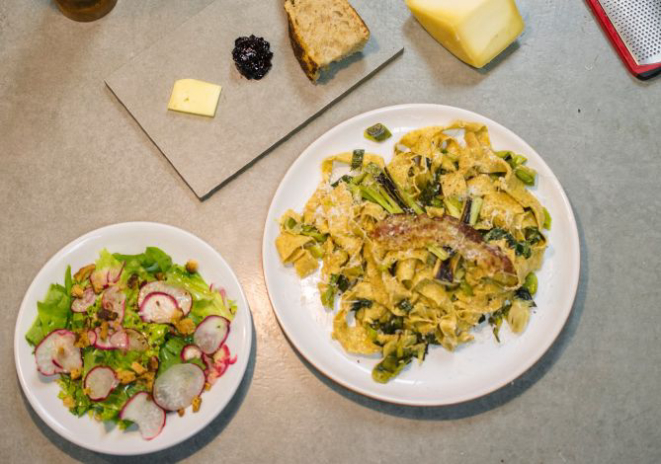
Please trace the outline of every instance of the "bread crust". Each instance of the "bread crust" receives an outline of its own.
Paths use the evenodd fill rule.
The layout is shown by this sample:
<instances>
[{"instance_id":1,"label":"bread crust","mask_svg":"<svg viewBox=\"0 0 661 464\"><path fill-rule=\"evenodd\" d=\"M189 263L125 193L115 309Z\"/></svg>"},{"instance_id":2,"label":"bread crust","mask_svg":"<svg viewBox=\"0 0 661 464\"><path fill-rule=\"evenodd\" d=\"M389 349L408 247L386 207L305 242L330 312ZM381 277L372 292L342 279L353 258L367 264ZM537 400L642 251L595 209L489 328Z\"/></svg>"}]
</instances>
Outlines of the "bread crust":
<instances>
[{"instance_id":1,"label":"bread crust","mask_svg":"<svg viewBox=\"0 0 661 464\"><path fill-rule=\"evenodd\" d=\"M290 40L294 54L306 75L311 81L315 82L319 79L323 66L314 59L308 50L309 46L306 42L296 26L294 18L295 14L295 0L285 0L284 5L288 20L288 27ZM347 53L333 60L333 62L341 60L361 50L370 38L370 31L366 24L350 3L346 1L346 6L351 14L357 21L356 27L361 30L364 39L359 42Z\"/></svg>"},{"instance_id":2,"label":"bread crust","mask_svg":"<svg viewBox=\"0 0 661 464\"><path fill-rule=\"evenodd\" d=\"M288 11L289 36L294 54L305 73L310 80L314 82L320 77L320 71L319 67L305 50L302 45L303 41L299 34L297 32L292 18Z\"/></svg>"}]
</instances>

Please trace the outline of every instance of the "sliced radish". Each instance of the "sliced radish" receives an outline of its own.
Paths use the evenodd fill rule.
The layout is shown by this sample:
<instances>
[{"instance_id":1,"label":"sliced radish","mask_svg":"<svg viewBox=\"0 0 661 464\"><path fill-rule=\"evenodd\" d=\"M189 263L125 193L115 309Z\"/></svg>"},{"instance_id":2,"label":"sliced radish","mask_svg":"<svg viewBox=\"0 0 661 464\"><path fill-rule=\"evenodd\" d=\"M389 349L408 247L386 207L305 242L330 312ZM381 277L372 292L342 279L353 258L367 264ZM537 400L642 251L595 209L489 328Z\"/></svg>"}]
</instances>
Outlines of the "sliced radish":
<instances>
[{"instance_id":1,"label":"sliced radish","mask_svg":"<svg viewBox=\"0 0 661 464\"><path fill-rule=\"evenodd\" d=\"M79 348L75 347L76 335L71 331L60 329L52 332L45 337L35 349L35 358L38 371L44 375L53 375L59 373L65 373L69 372L73 369L80 369L82 366L82 357Z\"/></svg>"},{"instance_id":2,"label":"sliced radish","mask_svg":"<svg viewBox=\"0 0 661 464\"><path fill-rule=\"evenodd\" d=\"M74 345L75 341L75 335L72 337L67 337L66 341L57 349L53 359L54 364L61 368L64 373L69 373L75 369L81 369L83 365L82 355L80 349Z\"/></svg>"},{"instance_id":3,"label":"sliced radish","mask_svg":"<svg viewBox=\"0 0 661 464\"><path fill-rule=\"evenodd\" d=\"M90 281L95 289L101 290L107 287L108 283L108 271L104 269L104 270L94 270L90 276Z\"/></svg>"},{"instance_id":4,"label":"sliced radish","mask_svg":"<svg viewBox=\"0 0 661 464\"><path fill-rule=\"evenodd\" d=\"M109 331L104 339L101 335L101 328L97 327L94 331L95 335L95 339L93 345L97 348L103 350L112 350L117 348L111 341L112 336L114 335L114 331Z\"/></svg>"},{"instance_id":5,"label":"sliced radish","mask_svg":"<svg viewBox=\"0 0 661 464\"><path fill-rule=\"evenodd\" d=\"M191 344L184 346L181 352L181 359L184 361L189 361L193 359L201 359L203 353L198 346Z\"/></svg>"},{"instance_id":6,"label":"sliced radish","mask_svg":"<svg viewBox=\"0 0 661 464\"><path fill-rule=\"evenodd\" d=\"M173 297L165 293L153 292L148 294L140 306L139 314L143 321L147 322L162 323L170 323L179 309L178 309L176 301Z\"/></svg>"},{"instance_id":7,"label":"sliced radish","mask_svg":"<svg viewBox=\"0 0 661 464\"><path fill-rule=\"evenodd\" d=\"M209 383L213 385L219 377L220 378L226 372L230 365L234 364L237 360L237 356L231 357L230 351L226 344L212 356L203 355L203 359L207 367L205 374Z\"/></svg>"},{"instance_id":8,"label":"sliced radish","mask_svg":"<svg viewBox=\"0 0 661 464\"><path fill-rule=\"evenodd\" d=\"M119 381L113 369L106 366L96 366L88 372L84 380L84 388L88 391L88 395L92 401L102 401L106 399L119 383Z\"/></svg>"},{"instance_id":9,"label":"sliced radish","mask_svg":"<svg viewBox=\"0 0 661 464\"><path fill-rule=\"evenodd\" d=\"M134 422L138 425L142 438L149 441L159 435L166 423L166 414L164 410L156 404L147 392L139 392L134 395L126 402L119 415L120 419Z\"/></svg>"},{"instance_id":10,"label":"sliced radish","mask_svg":"<svg viewBox=\"0 0 661 464\"><path fill-rule=\"evenodd\" d=\"M163 293L172 297L175 301L178 308L186 315L191 311L193 300L189 292L183 289L169 285L161 281L154 281L146 284L140 289L138 300L138 304L139 308L151 293Z\"/></svg>"},{"instance_id":11,"label":"sliced radish","mask_svg":"<svg viewBox=\"0 0 661 464\"><path fill-rule=\"evenodd\" d=\"M117 283L119 280L123 271L125 263L121 263L123 264L119 267L108 269L108 283Z\"/></svg>"},{"instance_id":12,"label":"sliced radish","mask_svg":"<svg viewBox=\"0 0 661 464\"><path fill-rule=\"evenodd\" d=\"M154 400L158 405L167 410L173 411L185 408L192 404L194 398L198 396L202 393L206 379L203 370L198 366L192 363L175 364L158 377L154 383L153 390Z\"/></svg>"},{"instance_id":13,"label":"sliced radish","mask_svg":"<svg viewBox=\"0 0 661 464\"><path fill-rule=\"evenodd\" d=\"M95 345L96 342L98 337L96 331L92 330L88 330L87 333L88 340L90 345Z\"/></svg>"},{"instance_id":14,"label":"sliced radish","mask_svg":"<svg viewBox=\"0 0 661 464\"><path fill-rule=\"evenodd\" d=\"M129 347L129 334L125 331L121 330L113 333L109 338L110 345L114 348L123 350L127 350Z\"/></svg>"},{"instance_id":15,"label":"sliced radish","mask_svg":"<svg viewBox=\"0 0 661 464\"><path fill-rule=\"evenodd\" d=\"M201 349L203 353L210 355L214 353L219 349L226 339L230 330L230 322L226 319L220 316L214 315L206 317L197 327L194 333L194 340L196 345Z\"/></svg>"},{"instance_id":16,"label":"sliced radish","mask_svg":"<svg viewBox=\"0 0 661 464\"><path fill-rule=\"evenodd\" d=\"M89 287L84 290L82 298L75 298L71 306L71 310L74 312L82 313L87 311L88 308L94 304L96 300L96 296L92 287Z\"/></svg>"},{"instance_id":17,"label":"sliced radish","mask_svg":"<svg viewBox=\"0 0 661 464\"><path fill-rule=\"evenodd\" d=\"M126 296L119 287L113 286L104 291L101 305L102 304L103 309L113 312L118 315L115 321L121 324L124 318L126 300Z\"/></svg>"},{"instance_id":18,"label":"sliced radish","mask_svg":"<svg viewBox=\"0 0 661 464\"><path fill-rule=\"evenodd\" d=\"M146 351L149 347L148 341L141 333L136 330L132 329L126 329L125 331L128 335L128 350L142 351Z\"/></svg>"},{"instance_id":19,"label":"sliced radish","mask_svg":"<svg viewBox=\"0 0 661 464\"><path fill-rule=\"evenodd\" d=\"M234 364L237 360L237 356L232 357L228 345L223 345L221 349L213 355L213 359L215 363L223 363L229 365Z\"/></svg>"}]
</instances>

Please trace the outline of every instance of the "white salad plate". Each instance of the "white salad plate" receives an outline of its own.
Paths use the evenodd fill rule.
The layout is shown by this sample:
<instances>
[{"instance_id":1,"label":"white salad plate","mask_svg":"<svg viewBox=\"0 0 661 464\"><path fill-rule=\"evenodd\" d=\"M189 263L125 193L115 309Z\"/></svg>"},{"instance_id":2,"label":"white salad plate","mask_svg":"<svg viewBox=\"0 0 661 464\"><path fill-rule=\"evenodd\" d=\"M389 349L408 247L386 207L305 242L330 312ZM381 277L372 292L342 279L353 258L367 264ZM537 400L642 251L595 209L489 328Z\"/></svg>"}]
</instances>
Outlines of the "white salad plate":
<instances>
[{"instance_id":1,"label":"white salad plate","mask_svg":"<svg viewBox=\"0 0 661 464\"><path fill-rule=\"evenodd\" d=\"M116 455L135 455L159 451L177 444L197 433L214 420L230 401L240 384L248 365L252 343L252 330L251 315L247 301L237 277L222 256L208 244L193 234L169 225L145 222L129 222L104 227L88 233L68 244L52 257L37 274L23 299L16 324L14 339L15 362L19 379L24 392L34 410L56 433L79 446L98 452ZM70 265L73 272L97 259L99 251L104 248L113 253L132 254L142 253L149 246L158 247L170 255L175 263L183 264L190 259L198 260L200 273L207 282L226 289L228 299L235 300L238 308L226 343L232 355L237 355L237 362L231 366L209 391L203 392L201 409L195 414L188 408L184 416L180 417L175 413L167 414L166 425L158 436L149 441L142 439L135 425L124 431L110 423L101 423L87 416L77 417L71 414L58 397L59 387L56 381L58 376L45 377L37 372L32 348L24 337L37 315L37 302L43 299L51 283L63 284L66 267Z\"/></svg>"},{"instance_id":2,"label":"white salad plate","mask_svg":"<svg viewBox=\"0 0 661 464\"><path fill-rule=\"evenodd\" d=\"M429 104L408 104L377 109L354 117L329 130L310 145L292 165L282 180L272 201L266 223L263 241L263 266L267 287L275 314L285 334L303 357L329 378L351 390L382 401L415 406L447 405L471 400L492 392L514 380L528 369L547 351L561 331L570 313L578 286L580 265L580 249L576 222L569 202L558 180L538 153L522 139L503 126L479 114L453 107ZM500 344L494 339L490 326L483 324L474 331L475 340L450 353L439 346L431 346L428 355L421 365L414 360L400 375L385 385L372 380L371 371L379 358L347 354L338 342L331 339L333 313L323 309L317 287L320 271L302 280L298 278L292 266L282 264L274 244L279 232L278 218L290 208L300 213L321 179L320 164L327 156L360 148L383 156L387 162L391 159L395 144L408 131L432 125L450 125L455 119L483 123L488 127L492 144L496 150L510 150L528 157L528 165L538 171L537 183L531 190L549 211L553 221L542 269L538 273L539 289L535 299L537 305L524 332L516 336L503 324ZM394 135L383 143L369 141L363 137L364 129L376 123L383 123Z\"/></svg>"}]
</instances>

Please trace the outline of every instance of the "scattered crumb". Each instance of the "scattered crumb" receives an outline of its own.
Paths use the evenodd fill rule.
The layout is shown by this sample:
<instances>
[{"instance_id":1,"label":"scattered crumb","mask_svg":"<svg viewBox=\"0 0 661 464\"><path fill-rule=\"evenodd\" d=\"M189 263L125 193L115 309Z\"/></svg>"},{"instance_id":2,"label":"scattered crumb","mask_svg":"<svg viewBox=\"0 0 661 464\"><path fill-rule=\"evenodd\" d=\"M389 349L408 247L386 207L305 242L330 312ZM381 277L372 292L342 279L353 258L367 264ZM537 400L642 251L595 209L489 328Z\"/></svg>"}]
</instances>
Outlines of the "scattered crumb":
<instances>
[{"instance_id":1,"label":"scattered crumb","mask_svg":"<svg viewBox=\"0 0 661 464\"><path fill-rule=\"evenodd\" d=\"M153 389L153 385L155 378L155 372L146 372L140 376L140 380L143 381L147 389L151 391Z\"/></svg>"},{"instance_id":2,"label":"scattered crumb","mask_svg":"<svg viewBox=\"0 0 661 464\"><path fill-rule=\"evenodd\" d=\"M63 399L63 403L65 407L69 408L69 409L75 406L75 401L73 397L69 396L65 396Z\"/></svg>"},{"instance_id":3,"label":"scattered crumb","mask_svg":"<svg viewBox=\"0 0 661 464\"><path fill-rule=\"evenodd\" d=\"M186 318L175 322L174 324L177 330L183 335L189 335L195 332L195 324L190 318Z\"/></svg>"},{"instance_id":4,"label":"scattered crumb","mask_svg":"<svg viewBox=\"0 0 661 464\"><path fill-rule=\"evenodd\" d=\"M131 369L141 376L143 374L148 371L140 364L138 362L134 361L131 365Z\"/></svg>"},{"instance_id":5,"label":"scattered crumb","mask_svg":"<svg viewBox=\"0 0 661 464\"><path fill-rule=\"evenodd\" d=\"M183 417L185 413L185 409L183 408L182 408L177 411L177 412L180 417Z\"/></svg>"},{"instance_id":6,"label":"scattered crumb","mask_svg":"<svg viewBox=\"0 0 661 464\"><path fill-rule=\"evenodd\" d=\"M103 340L105 340L108 336L109 325L107 321L103 321L101 324L98 336Z\"/></svg>"},{"instance_id":7,"label":"scattered crumb","mask_svg":"<svg viewBox=\"0 0 661 464\"><path fill-rule=\"evenodd\" d=\"M136 380L136 377L134 372L122 369L117 370L117 376L121 383L123 384L127 384Z\"/></svg>"},{"instance_id":8,"label":"scattered crumb","mask_svg":"<svg viewBox=\"0 0 661 464\"><path fill-rule=\"evenodd\" d=\"M205 382L205 383L204 387L205 391L209 391L211 388L211 384L209 382Z\"/></svg>"},{"instance_id":9,"label":"scattered crumb","mask_svg":"<svg viewBox=\"0 0 661 464\"><path fill-rule=\"evenodd\" d=\"M171 322L175 323L175 324L183 318L184 316L183 312L179 309L176 309L173 314L171 318Z\"/></svg>"},{"instance_id":10,"label":"scattered crumb","mask_svg":"<svg viewBox=\"0 0 661 464\"><path fill-rule=\"evenodd\" d=\"M185 267L188 273L196 273L198 269L198 263L196 260L192 259L187 262Z\"/></svg>"},{"instance_id":11,"label":"scattered crumb","mask_svg":"<svg viewBox=\"0 0 661 464\"><path fill-rule=\"evenodd\" d=\"M70 372L70 378L73 380L75 380L81 377L81 373L82 373L80 369L72 369Z\"/></svg>"},{"instance_id":12,"label":"scattered crumb","mask_svg":"<svg viewBox=\"0 0 661 464\"><path fill-rule=\"evenodd\" d=\"M192 408L194 413L199 411L201 404L202 400L200 396L197 396L193 398L192 404Z\"/></svg>"},{"instance_id":13,"label":"scattered crumb","mask_svg":"<svg viewBox=\"0 0 661 464\"><path fill-rule=\"evenodd\" d=\"M87 333L87 330L82 330L81 332L77 334L77 339L75 343L74 344L75 347L80 348L84 348L90 345L89 340Z\"/></svg>"}]
</instances>

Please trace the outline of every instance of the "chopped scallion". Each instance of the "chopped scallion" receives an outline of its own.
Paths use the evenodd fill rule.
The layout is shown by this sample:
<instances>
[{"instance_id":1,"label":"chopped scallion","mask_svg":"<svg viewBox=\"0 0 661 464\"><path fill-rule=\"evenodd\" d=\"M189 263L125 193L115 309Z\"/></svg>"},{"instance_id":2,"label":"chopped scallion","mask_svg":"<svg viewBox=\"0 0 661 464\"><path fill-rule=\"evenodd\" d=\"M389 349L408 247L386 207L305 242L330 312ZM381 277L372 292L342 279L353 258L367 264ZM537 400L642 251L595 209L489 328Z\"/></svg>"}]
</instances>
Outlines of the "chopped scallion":
<instances>
[{"instance_id":1,"label":"chopped scallion","mask_svg":"<svg viewBox=\"0 0 661 464\"><path fill-rule=\"evenodd\" d=\"M357 170L361 168L362 167L365 150L361 149L355 149L354 151L353 149L353 154L351 164L351 170Z\"/></svg>"},{"instance_id":2,"label":"chopped scallion","mask_svg":"<svg viewBox=\"0 0 661 464\"><path fill-rule=\"evenodd\" d=\"M543 209L544 215L544 222L543 226L545 229L550 230L552 225L552 218L548 210L544 207Z\"/></svg>"},{"instance_id":3,"label":"chopped scallion","mask_svg":"<svg viewBox=\"0 0 661 464\"><path fill-rule=\"evenodd\" d=\"M520 179L523 183L529 186L534 185L535 181L536 171L533 169L526 166L518 166L514 171L516 177Z\"/></svg>"},{"instance_id":4,"label":"chopped scallion","mask_svg":"<svg viewBox=\"0 0 661 464\"><path fill-rule=\"evenodd\" d=\"M364 134L365 138L378 142L382 142L386 140L392 136L391 132L389 131L387 127L380 123L376 123L365 130Z\"/></svg>"}]
</instances>

